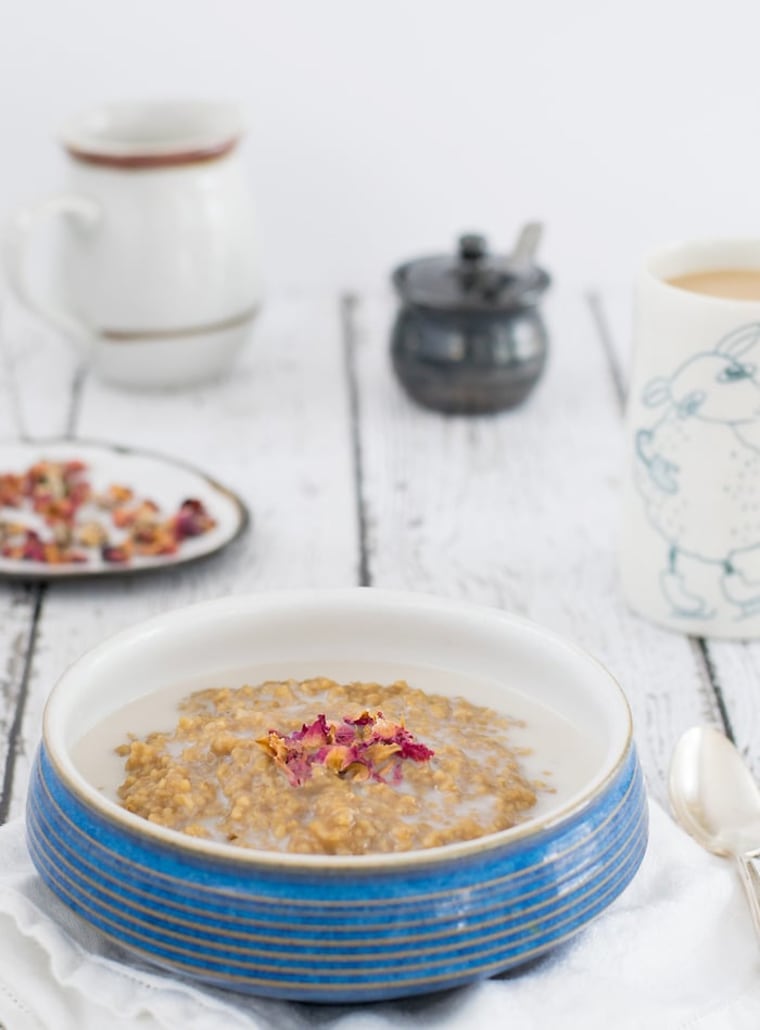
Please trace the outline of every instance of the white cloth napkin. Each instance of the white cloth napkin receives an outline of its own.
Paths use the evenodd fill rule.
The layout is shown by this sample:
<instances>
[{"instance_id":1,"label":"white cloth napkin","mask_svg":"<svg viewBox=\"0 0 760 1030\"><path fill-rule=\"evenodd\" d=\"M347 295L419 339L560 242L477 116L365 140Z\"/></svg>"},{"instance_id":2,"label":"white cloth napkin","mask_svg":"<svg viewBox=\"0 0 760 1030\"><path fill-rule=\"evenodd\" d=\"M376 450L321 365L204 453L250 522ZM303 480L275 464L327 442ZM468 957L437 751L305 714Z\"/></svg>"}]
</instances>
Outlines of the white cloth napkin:
<instances>
[{"instance_id":1,"label":"white cloth napkin","mask_svg":"<svg viewBox=\"0 0 760 1030\"><path fill-rule=\"evenodd\" d=\"M24 844L23 825L19 820L0 829L0 1023L8 1030L156 1030L250 1030L254 1028L293 1030L387 1030L391 1028L508 1028L512 1030L634 1030L757 1030L760 1025L760 953L732 864L704 853L652 803L650 848L638 876L621 897L584 933L525 970L457 990L426 997L352 1008L281 1003L198 988L135 965L128 956L103 940L61 905L36 876Z\"/></svg>"}]
</instances>

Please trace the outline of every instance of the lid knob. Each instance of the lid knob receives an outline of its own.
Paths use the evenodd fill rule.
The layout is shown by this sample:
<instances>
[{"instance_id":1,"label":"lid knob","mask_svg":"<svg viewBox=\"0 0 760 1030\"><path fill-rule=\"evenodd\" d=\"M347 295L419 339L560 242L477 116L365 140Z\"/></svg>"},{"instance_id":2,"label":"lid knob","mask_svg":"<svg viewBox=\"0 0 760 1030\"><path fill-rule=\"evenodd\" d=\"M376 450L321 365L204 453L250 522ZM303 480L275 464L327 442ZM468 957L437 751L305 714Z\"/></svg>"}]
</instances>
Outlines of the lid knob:
<instances>
[{"instance_id":1,"label":"lid knob","mask_svg":"<svg viewBox=\"0 0 760 1030\"><path fill-rule=\"evenodd\" d=\"M480 260L487 255L487 242L485 237L479 234L474 234L465 234L459 237L458 246L460 260L464 262L475 262Z\"/></svg>"}]
</instances>

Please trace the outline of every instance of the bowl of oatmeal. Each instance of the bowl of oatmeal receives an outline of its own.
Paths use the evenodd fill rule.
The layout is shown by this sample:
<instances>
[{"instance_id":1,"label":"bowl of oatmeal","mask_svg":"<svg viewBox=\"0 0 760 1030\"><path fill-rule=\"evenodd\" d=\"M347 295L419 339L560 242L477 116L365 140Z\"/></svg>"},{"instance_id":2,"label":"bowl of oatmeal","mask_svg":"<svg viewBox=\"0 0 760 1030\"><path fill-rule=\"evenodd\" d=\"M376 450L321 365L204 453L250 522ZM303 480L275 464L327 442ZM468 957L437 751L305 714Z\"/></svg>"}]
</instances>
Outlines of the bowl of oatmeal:
<instances>
[{"instance_id":1,"label":"bowl of oatmeal","mask_svg":"<svg viewBox=\"0 0 760 1030\"><path fill-rule=\"evenodd\" d=\"M220 600L162 615L115 635L72 665L51 692L28 797L26 838L39 875L67 905L130 955L209 985L273 997L330 1003L367 1001L437 991L517 967L578 933L613 902L637 871L646 846L646 803L626 699L611 675L589 655L537 626L499 611L415 594L358 589L273 593Z\"/></svg>"}]
</instances>

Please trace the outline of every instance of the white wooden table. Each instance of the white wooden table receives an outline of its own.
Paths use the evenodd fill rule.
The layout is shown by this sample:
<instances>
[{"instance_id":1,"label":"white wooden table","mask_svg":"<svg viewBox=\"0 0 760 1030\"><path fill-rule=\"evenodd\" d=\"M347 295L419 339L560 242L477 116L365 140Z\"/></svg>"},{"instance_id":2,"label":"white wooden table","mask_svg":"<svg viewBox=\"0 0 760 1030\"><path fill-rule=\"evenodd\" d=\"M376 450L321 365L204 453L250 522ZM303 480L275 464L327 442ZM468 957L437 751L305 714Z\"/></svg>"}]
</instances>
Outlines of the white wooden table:
<instances>
[{"instance_id":1,"label":"white wooden table","mask_svg":"<svg viewBox=\"0 0 760 1030\"><path fill-rule=\"evenodd\" d=\"M632 615L621 598L616 563L619 488L623 463L622 411L629 336L628 291L599 288L589 292L557 288L546 308L553 348L547 374L529 402L515 412L493 417L444 417L418 409L401 393L388 361L388 332L395 306L388 295L349 297L284 293L270 298L251 343L228 381L181 394L128 393L103 386L80 369L68 349L26 322L6 324L0 379L0 438L70 436L141 445L190 460L238 490L253 510L253 527L220 556L198 566L142 578L36 586L0 582L0 822L21 814L46 694L67 665L102 638L152 613L217 596L278 588L363 585L423 591L495 605L526 615L577 641L603 660L621 682L633 707L638 745L652 795L664 802L667 767L674 742L687 726L708 721L725 728L760 772L758 681L760 644L714 643L664 632Z\"/></svg>"}]
</instances>

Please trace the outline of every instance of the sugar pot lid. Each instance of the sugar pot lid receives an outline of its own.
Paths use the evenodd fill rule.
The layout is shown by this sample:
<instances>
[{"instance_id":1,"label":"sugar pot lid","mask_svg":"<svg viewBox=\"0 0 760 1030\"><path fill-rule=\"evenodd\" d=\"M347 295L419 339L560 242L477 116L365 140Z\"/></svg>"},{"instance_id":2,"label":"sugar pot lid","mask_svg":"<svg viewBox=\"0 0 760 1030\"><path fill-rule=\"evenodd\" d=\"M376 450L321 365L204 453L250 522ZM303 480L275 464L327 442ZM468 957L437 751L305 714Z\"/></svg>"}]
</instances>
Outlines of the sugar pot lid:
<instances>
[{"instance_id":1,"label":"sugar pot lid","mask_svg":"<svg viewBox=\"0 0 760 1030\"><path fill-rule=\"evenodd\" d=\"M425 257L405 263L393 272L393 282L402 298L409 303L440 311L499 312L537 304L550 282L550 276L533 261L542 233L541 223L529 223L522 229L513 252L508 255L494 255L489 252L485 237L475 233L459 236L457 254Z\"/></svg>"}]
</instances>

